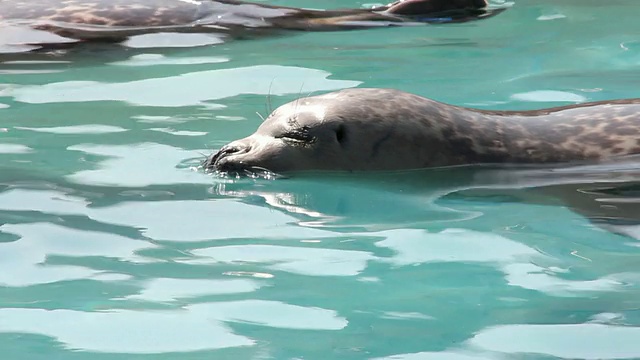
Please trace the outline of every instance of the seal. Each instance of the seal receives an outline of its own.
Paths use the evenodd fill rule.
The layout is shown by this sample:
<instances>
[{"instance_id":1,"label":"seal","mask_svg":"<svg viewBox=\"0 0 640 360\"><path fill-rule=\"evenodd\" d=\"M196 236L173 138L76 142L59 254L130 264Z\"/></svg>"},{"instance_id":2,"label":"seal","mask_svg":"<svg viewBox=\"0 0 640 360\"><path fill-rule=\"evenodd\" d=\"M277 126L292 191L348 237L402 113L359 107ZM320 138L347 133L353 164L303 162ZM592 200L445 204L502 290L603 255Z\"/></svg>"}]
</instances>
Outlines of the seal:
<instances>
[{"instance_id":1,"label":"seal","mask_svg":"<svg viewBox=\"0 0 640 360\"><path fill-rule=\"evenodd\" d=\"M599 161L621 156L640 153L640 99L631 99L595 102L530 111L492 111L473 109L445 104L416 95L392 89L354 88L296 100L277 108L258 128L254 134L226 145L205 160L204 169L241 174L266 169L276 173L317 170L344 171L372 171L403 170L473 164L542 164Z\"/></svg>"},{"instance_id":2,"label":"seal","mask_svg":"<svg viewBox=\"0 0 640 360\"><path fill-rule=\"evenodd\" d=\"M249 33L259 33L273 29L318 31L341 30L421 23L442 23L471 21L497 14L503 9L487 9L487 0L400 0L385 6L375 7L371 9L316 10L277 6L233 0L12 0L0 2L0 25L17 24L51 32L64 37L80 40L121 41L131 36L150 33L167 32L191 33L198 32L213 32L239 36Z\"/></svg>"}]
</instances>

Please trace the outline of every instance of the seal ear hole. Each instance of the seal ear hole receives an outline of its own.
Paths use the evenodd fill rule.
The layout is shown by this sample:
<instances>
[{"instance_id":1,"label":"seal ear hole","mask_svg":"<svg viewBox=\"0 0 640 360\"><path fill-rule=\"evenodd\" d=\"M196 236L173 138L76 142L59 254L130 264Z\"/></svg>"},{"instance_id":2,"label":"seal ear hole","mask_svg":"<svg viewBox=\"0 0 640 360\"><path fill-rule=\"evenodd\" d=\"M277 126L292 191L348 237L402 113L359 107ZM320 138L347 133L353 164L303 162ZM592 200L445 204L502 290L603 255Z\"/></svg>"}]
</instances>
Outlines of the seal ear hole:
<instances>
[{"instance_id":1,"label":"seal ear hole","mask_svg":"<svg viewBox=\"0 0 640 360\"><path fill-rule=\"evenodd\" d=\"M340 125L336 130L335 135L336 133L336 139L342 146L346 139L346 129L344 125Z\"/></svg>"}]
</instances>

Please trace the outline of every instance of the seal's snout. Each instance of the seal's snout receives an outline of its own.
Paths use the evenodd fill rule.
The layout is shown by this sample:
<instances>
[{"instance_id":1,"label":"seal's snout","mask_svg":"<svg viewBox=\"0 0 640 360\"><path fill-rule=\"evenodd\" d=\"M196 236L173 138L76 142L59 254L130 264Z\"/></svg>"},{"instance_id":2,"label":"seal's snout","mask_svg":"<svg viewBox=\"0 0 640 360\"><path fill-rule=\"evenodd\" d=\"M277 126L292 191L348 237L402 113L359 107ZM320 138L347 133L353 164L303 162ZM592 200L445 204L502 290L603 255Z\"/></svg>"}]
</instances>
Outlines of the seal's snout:
<instances>
[{"instance_id":1,"label":"seal's snout","mask_svg":"<svg viewBox=\"0 0 640 360\"><path fill-rule=\"evenodd\" d=\"M242 166L242 161L232 161L228 158L233 155L237 155L246 153L250 150L250 146L248 144L238 143L233 143L223 147L217 152L213 154L207 159L205 161L203 165L206 171L238 171Z\"/></svg>"}]
</instances>

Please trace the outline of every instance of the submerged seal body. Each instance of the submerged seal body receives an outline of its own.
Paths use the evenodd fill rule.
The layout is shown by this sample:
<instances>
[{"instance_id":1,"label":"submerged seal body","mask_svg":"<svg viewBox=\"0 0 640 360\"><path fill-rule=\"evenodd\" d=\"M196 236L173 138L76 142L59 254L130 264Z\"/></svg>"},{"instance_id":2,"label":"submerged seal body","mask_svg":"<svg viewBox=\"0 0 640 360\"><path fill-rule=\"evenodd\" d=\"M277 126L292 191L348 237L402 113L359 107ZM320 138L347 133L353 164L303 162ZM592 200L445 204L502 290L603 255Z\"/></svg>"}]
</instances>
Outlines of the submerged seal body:
<instances>
[{"instance_id":1,"label":"submerged seal body","mask_svg":"<svg viewBox=\"0 0 640 360\"><path fill-rule=\"evenodd\" d=\"M400 0L388 5L370 9L314 10L275 6L234 0L7 0L0 2L0 32L3 25L26 25L36 29L49 31L65 37L82 40L120 40L135 35L158 32L216 32L237 35L247 31L257 31L271 29L304 30L338 30L420 22L465 22L485 17L499 12L485 9L487 5L486 0Z\"/></svg>"},{"instance_id":2,"label":"submerged seal body","mask_svg":"<svg viewBox=\"0 0 640 360\"><path fill-rule=\"evenodd\" d=\"M603 160L623 155L640 154L640 99L606 101L528 111L485 111L449 105L398 90L355 88L297 100L279 107L264 121L254 134L228 144L204 162L205 169L239 173L265 169L278 173L297 171L320 170L345 171L400 170L471 164L537 164Z\"/></svg>"}]
</instances>

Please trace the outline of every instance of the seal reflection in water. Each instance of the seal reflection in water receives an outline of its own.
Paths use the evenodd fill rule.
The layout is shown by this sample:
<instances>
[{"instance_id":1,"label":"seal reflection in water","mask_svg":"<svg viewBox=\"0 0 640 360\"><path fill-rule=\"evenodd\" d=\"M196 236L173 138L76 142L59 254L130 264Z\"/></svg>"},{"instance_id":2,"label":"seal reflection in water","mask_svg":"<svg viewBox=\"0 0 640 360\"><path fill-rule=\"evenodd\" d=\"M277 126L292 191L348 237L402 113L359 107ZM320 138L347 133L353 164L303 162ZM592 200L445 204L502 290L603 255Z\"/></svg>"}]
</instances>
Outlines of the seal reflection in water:
<instances>
[{"instance_id":1,"label":"seal reflection in water","mask_svg":"<svg viewBox=\"0 0 640 360\"><path fill-rule=\"evenodd\" d=\"M486 0L400 0L385 6L370 9L314 10L276 6L233 0L5 0L0 2L0 29L5 25L25 25L36 29L49 31L68 38L86 40L119 41L135 35L162 32L180 32L184 33L213 32L238 36L250 32L257 33L276 29L321 31L408 24L419 22L429 23L466 22L496 14L503 9L488 10Z\"/></svg>"},{"instance_id":2,"label":"seal reflection in water","mask_svg":"<svg viewBox=\"0 0 640 360\"><path fill-rule=\"evenodd\" d=\"M254 134L228 144L207 159L204 164L206 170L243 174L265 169L277 173L318 170L333 171L371 171L402 170L470 164L547 164L605 160L620 156L640 153L640 99L606 101L529 111L489 111L472 109L449 105L397 90L356 88L300 99L279 107L264 121Z\"/></svg>"}]
</instances>

